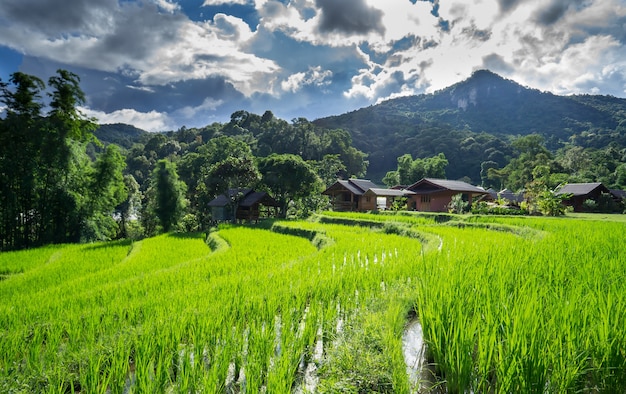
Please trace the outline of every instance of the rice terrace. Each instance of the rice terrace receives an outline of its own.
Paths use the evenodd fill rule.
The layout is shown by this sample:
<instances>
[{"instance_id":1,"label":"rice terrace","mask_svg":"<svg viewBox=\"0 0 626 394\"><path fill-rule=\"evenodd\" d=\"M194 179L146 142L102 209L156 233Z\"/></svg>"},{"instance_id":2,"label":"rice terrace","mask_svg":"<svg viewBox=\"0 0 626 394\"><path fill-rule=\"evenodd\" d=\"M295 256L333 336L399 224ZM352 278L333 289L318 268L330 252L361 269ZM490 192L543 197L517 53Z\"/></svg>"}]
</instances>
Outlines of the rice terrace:
<instances>
[{"instance_id":1,"label":"rice terrace","mask_svg":"<svg viewBox=\"0 0 626 394\"><path fill-rule=\"evenodd\" d=\"M208 235L171 233L143 240L55 246L0 254L0 328L0 391L7 393L138 393L151 392L252 393L421 392L621 392L626 386L626 271L624 218L617 215L572 216L560 218L435 215L410 213L351 214L327 212L303 221L277 221L262 227L223 225ZM407 333L412 328L425 346L417 346Z\"/></svg>"}]
</instances>

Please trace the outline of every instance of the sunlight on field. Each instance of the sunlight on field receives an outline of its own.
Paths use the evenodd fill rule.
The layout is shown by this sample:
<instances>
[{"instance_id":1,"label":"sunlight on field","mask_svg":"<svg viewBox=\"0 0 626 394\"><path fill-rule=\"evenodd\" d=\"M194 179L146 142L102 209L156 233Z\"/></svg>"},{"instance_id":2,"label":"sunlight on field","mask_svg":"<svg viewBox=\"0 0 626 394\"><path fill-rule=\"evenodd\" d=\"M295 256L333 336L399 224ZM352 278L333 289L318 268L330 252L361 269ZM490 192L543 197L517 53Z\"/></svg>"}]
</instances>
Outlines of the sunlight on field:
<instances>
[{"instance_id":1,"label":"sunlight on field","mask_svg":"<svg viewBox=\"0 0 626 394\"><path fill-rule=\"evenodd\" d=\"M369 391L404 393L427 390L433 384L443 391L512 392L616 391L626 386L626 257L623 251L626 232L622 221L570 215L564 219L398 215L353 215L330 213L305 221L278 221L272 230L228 225L210 235L209 248L203 234L170 234L134 242L57 246L0 254L0 392L241 392L258 393ZM424 383L408 372L403 355L403 333L408 322L420 322L431 379Z\"/></svg>"}]
</instances>

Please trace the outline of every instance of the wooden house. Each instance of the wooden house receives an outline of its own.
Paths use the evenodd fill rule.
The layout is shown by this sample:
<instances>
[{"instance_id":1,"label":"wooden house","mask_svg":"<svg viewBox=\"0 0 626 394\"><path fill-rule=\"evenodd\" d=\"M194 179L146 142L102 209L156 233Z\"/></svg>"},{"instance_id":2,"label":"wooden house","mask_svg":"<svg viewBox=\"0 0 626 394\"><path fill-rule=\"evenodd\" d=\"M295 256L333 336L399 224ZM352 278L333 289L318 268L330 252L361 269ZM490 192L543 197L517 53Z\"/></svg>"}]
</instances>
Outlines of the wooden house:
<instances>
[{"instance_id":1,"label":"wooden house","mask_svg":"<svg viewBox=\"0 0 626 394\"><path fill-rule=\"evenodd\" d=\"M612 189L609 191L616 201L626 201L626 190Z\"/></svg>"},{"instance_id":2,"label":"wooden house","mask_svg":"<svg viewBox=\"0 0 626 394\"><path fill-rule=\"evenodd\" d=\"M213 221L231 221L234 219L245 221L255 221L262 217L266 217L275 216L276 210L279 204L270 196L264 192L258 192L248 188L239 188L235 189L229 189L227 193L221 194L211 201L208 205L211 209L211 216Z\"/></svg>"},{"instance_id":3,"label":"wooden house","mask_svg":"<svg viewBox=\"0 0 626 394\"><path fill-rule=\"evenodd\" d=\"M593 183L572 183L566 184L557 189L555 193L558 195L567 194L572 194L568 199L564 200L564 204L572 206L575 212L580 212L584 210L584 202L587 200L599 201L602 194L611 194L610 190L601 183L597 182Z\"/></svg>"},{"instance_id":4,"label":"wooden house","mask_svg":"<svg viewBox=\"0 0 626 394\"><path fill-rule=\"evenodd\" d=\"M347 180L339 180L322 192L322 194L330 196L333 210L338 211L356 211L360 212L389 209L395 199L407 196L413 193L409 191L396 189L389 189L381 188L369 180L359 179L351 179Z\"/></svg>"},{"instance_id":5,"label":"wooden house","mask_svg":"<svg viewBox=\"0 0 626 394\"><path fill-rule=\"evenodd\" d=\"M412 210L431 212L446 212L453 196L457 194L462 194L464 200L471 204L478 197L489 193L483 189L474 186L462 181L458 181L429 178L423 178L406 189L414 193L409 197L408 208Z\"/></svg>"}]
</instances>

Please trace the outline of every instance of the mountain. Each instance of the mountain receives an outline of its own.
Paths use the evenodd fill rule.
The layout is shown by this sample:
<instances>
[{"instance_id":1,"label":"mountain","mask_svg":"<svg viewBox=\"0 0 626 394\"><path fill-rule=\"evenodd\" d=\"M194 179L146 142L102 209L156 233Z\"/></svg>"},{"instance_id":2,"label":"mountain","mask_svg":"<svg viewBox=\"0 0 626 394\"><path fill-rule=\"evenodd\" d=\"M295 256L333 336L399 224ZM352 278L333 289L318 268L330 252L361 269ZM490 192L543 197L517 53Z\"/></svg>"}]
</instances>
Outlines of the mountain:
<instances>
[{"instance_id":1,"label":"mountain","mask_svg":"<svg viewBox=\"0 0 626 394\"><path fill-rule=\"evenodd\" d=\"M117 123L115 124L107 124L99 125L99 128L94 133L97 138L102 142L108 144L115 144L127 149L130 149L134 143L140 142L147 138L151 133L128 124Z\"/></svg>"},{"instance_id":2,"label":"mountain","mask_svg":"<svg viewBox=\"0 0 626 394\"><path fill-rule=\"evenodd\" d=\"M374 179L380 179L386 171L395 169L395 160L399 155L410 153L415 157L428 157L443 151L450 162L448 177L454 178L466 176L475 181L479 174L481 161L493 161L503 165L506 156L512 153L505 147L512 137L536 133L544 136L548 148L554 151L567 142L573 142L580 146L601 148L613 142L626 147L626 99L604 96L579 95L561 96L526 87L486 70L479 70L466 80L434 93L392 99L379 104L340 115L319 119L313 122L318 126L329 128L341 128L348 131L352 136L355 147L369 154L370 166L368 175Z\"/></svg>"}]
</instances>

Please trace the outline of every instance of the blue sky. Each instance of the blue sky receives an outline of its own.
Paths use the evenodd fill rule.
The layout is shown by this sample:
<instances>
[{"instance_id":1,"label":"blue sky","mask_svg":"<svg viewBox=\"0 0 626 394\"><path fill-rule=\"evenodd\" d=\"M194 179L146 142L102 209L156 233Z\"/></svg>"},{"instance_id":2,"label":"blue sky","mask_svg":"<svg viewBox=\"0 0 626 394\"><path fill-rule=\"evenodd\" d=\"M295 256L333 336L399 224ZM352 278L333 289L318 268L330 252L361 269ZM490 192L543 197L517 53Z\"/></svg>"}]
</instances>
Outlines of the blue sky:
<instances>
[{"instance_id":1,"label":"blue sky","mask_svg":"<svg viewBox=\"0 0 626 394\"><path fill-rule=\"evenodd\" d=\"M303 117L309 120L350 111L394 97L433 92L469 77L474 70L486 68L524 85L559 94L586 93L626 97L626 0L198 0L1 0L0 5L0 78L6 82L12 72L22 71L47 80L59 67L78 73L88 101L82 111L104 123L125 122L150 131L175 130L182 126L195 127L228 120L233 112L241 109L260 114L267 110L286 120Z\"/></svg>"}]
</instances>

